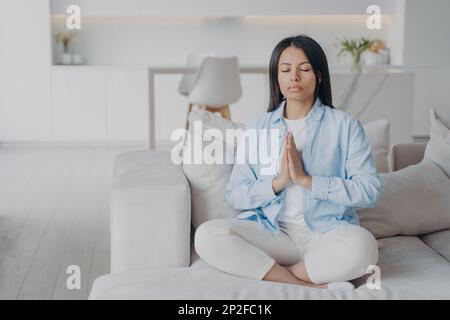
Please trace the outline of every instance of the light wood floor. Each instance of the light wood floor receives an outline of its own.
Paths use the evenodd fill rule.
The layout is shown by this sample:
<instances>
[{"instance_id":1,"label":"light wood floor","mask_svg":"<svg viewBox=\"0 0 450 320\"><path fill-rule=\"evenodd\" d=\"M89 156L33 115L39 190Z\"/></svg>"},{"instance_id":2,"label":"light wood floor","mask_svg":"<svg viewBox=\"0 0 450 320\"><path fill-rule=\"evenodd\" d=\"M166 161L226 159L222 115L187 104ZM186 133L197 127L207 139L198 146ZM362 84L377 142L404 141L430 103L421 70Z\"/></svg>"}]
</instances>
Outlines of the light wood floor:
<instances>
[{"instance_id":1,"label":"light wood floor","mask_svg":"<svg viewBox=\"0 0 450 320\"><path fill-rule=\"evenodd\" d=\"M109 272L110 253L109 226L109 201L112 167L115 156L122 152L139 148L133 147L9 147L0 149L0 299L87 299L94 278ZM65 282L69 276L66 272L69 265L78 265L81 270L81 290L68 290Z\"/></svg>"}]
</instances>

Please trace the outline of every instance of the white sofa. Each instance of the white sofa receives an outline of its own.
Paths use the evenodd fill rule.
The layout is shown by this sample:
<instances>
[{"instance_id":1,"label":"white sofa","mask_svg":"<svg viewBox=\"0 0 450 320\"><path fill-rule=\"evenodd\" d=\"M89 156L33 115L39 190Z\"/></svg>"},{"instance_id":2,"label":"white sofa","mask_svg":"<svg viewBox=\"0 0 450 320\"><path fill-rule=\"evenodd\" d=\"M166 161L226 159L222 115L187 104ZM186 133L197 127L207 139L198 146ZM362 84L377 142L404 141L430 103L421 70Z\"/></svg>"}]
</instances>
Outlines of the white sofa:
<instances>
[{"instance_id":1,"label":"white sofa","mask_svg":"<svg viewBox=\"0 0 450 320\"><path fill-rule=\"evenodd\" d=\"M248 279L230 275L209 266L197 256L193 248L193 230L191 226L191 199L189 185L181 167L171 164L169 152L157 151L135 151L119 155L115 161L111 206L111 273L95 279L89 299L450 299L450 230L445 230L422 236L398 236L380 239L380 258L378 264L381 271L381 289L370 289L366 284L367 276L354 281L357 290L349 291L339 291ZM407 144L394 146L393 151L394 171L415 163L423 158L424 145Z\"/></svg>"}]
</instances>

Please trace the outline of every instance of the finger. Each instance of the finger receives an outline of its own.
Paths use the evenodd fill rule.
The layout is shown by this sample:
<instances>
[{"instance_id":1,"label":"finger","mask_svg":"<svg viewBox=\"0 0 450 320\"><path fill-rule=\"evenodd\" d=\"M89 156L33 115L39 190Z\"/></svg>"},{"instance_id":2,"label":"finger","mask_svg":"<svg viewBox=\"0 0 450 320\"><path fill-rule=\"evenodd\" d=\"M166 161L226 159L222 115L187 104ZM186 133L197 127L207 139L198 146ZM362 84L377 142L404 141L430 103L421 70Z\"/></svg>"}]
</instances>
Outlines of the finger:
<instances>
[{"instance_id":1,"label":"finger","mask_svg":"<svg viewBox=\"0 0 450 320\"><path fill-rule=\"evenodd\" d=\"M283 165L286 167L288 163L288 153L286 151L286 149L283 155Z\"/></svg>"},{"instance_id":2,"label":"finger","mask_svg":"<svg viewBox=\"0 0 450 320\"><path fill-rule=\"evenodd\" d=\"M295 146L296 144L295 145L295 140L293 136L294 135L290 135L290 145Z\"/></svg>"},{"instance_id":3,"label":"finger","mask_svg":"<svg viewBox=\"0 0 450 320\"><path fill-rule=\"evenodd\" d=\"M287 153L287 155L288 163L291 164L292 162L292 156L290 148Z\"/></svg>"}]
</instances>

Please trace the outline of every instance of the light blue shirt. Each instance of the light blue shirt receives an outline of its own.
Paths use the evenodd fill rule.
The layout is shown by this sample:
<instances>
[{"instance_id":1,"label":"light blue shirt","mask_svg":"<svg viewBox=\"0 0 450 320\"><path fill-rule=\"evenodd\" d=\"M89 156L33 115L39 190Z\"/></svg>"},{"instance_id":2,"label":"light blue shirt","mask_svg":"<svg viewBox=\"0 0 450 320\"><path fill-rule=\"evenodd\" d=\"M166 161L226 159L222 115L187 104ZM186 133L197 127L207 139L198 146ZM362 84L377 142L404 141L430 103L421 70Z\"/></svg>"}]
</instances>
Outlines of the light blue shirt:
<instances>
[{"instance_id":1,"label":"light blue shirt","mask_svg":"<svg viewBox=\"0 0 450 320\"><path fill-rule=\"evenodd\" d=\"M324 233L340 224L347 223L359 225L359 219L355 207L367 208L376 206L379 200L381 189L381 185L372 154L370 145L361 123L349 113L325 106L318 97L306 118L307 139L305 148L301 152L303 167L306 174L312 177L312 191L302 187L299 196L303 197L304 211L304 218L307 225L313 232ZM226 187L226 198L233 208L241 211L237 218L258 221L269 231L275 235L279 233L279 228L277 217L283 204L285 189L275 195L272 184L276 174L262 174L260 162L255 163L247 161L235 164ZM282 146L286 127L283 117L285 105L284 99L276 110L264 114L248 125L246 129L279 129L279 146ZM245 150L246 157L250 150Z\"/></svg>"}]
</instances>

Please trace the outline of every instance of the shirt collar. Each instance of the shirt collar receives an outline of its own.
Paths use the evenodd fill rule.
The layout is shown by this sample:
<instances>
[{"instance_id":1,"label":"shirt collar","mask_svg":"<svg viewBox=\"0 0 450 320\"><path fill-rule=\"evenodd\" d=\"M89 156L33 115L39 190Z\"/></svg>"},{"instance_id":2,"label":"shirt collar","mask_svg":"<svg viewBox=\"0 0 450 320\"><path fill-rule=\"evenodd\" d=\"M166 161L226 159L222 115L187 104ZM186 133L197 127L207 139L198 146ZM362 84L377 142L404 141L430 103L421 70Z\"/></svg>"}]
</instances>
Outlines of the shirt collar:
<instances>
[{"instance_id":1,"label":"shirt collar","mask_svg":"<svg viewBox=\"0 0 450 320\"><path fill-rule=\"evenodd\" d=\"M321 117L324 111L325 107L319 97L317 97L311 109L308 114L308 115L311 119L316 121L320 120ZM284 111L286 103L287 102L284 98L275 111L273 111L272 119L272 123L274 123L283 119Z\"/></svg>"}]
</instances>

